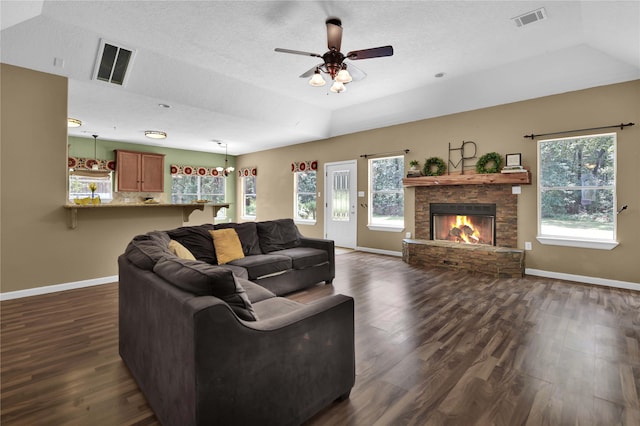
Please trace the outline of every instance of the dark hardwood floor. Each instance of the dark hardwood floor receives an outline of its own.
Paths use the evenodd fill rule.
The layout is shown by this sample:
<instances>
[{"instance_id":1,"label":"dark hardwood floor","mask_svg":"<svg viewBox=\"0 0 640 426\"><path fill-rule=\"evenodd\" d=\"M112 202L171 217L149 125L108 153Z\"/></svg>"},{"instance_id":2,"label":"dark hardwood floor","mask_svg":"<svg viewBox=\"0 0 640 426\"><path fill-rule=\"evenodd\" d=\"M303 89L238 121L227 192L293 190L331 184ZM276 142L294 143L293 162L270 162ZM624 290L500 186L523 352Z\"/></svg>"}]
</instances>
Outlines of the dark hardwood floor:
<instances>
[{"instance_id":1,"label":"dark hardwood floor","mask_svg":"<svg viewBox=\"0 0 640 426\"><path fill-rule=\"evenodd\" d=\"M337 276L332 286L321 285L289 297L305 303L334 292L354 296L356 303L356 383L349 399L332 405L308 421L308 425L640 425L640 293L534 277L500 279L440 269L422 270L407 265L398 258L358 252L337 255ZM117 305L117 283L95 287L1 302L1 419L2 425L110 425L159 423L118 356Z\"/></svg>"}]
</instances>

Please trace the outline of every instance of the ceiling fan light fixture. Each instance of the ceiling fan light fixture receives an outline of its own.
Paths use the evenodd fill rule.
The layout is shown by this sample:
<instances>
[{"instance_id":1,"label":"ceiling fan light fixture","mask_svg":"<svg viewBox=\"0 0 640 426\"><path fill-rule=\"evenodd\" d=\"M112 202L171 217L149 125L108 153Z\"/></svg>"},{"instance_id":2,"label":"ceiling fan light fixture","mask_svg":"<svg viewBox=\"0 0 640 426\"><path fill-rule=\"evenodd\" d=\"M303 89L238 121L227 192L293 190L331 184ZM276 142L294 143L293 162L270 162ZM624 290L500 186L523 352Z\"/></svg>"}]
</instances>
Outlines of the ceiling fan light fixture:
<instances>
[{"instance_id":1,"label":"ceiling fan light fixture","mask_svg":"<svg viewBox=\"0 0 640 426\"><path fill-rule=\"evenodd\" d=\"M341 69L337 74L335 79L336 81L345 84L343 83L348 83L352 81L353 80L349 72L348 72L346 64L343 64Z\"/></svg>"},{"instance_id":2,"label":"ceiling fan light fixture","mask_svg":"<svg viewBox=\"0 0 640 426\"><path fill-rule=\"evenodd\" d=\"M314 87L321 87L325 85L326 83L319 70L317 68L312 77L309 81L309 84Z\"/></svg>"},{"instance_id":3,"label":"ceiling fan light fixture","mask_svg":"<svg viewBox=\"0 0 640 426\"><path fill-rule=\"evenodd\" d=\"M335 81L332 86L331 85L330 91L334 93L341 93L346 91L346 87L343 83L339 81Z\"/></svg>"},{"instance_id":4,"label":"ceiling fan light fixture","mask_svg":"<svg viewBox=\"0 0 640 426\"><path fill-rule=\"evenodd\" d=\"M152 139L164 139L167 137L167 133L162 131L156 131L148 130L144 132L145 136Z\"/></svg>"},{"instance_id":5,"label":"ceiling fan light fixture","mask_svg":"<svg viewBox=\"0 0 640 426\"><path fill-rule=\"evenodd\" d=\"M82 126L82 121L78 119L74 118L68 118L67 121L68 127L71 128L76 128Z\"/></svg>"}]
</instances>

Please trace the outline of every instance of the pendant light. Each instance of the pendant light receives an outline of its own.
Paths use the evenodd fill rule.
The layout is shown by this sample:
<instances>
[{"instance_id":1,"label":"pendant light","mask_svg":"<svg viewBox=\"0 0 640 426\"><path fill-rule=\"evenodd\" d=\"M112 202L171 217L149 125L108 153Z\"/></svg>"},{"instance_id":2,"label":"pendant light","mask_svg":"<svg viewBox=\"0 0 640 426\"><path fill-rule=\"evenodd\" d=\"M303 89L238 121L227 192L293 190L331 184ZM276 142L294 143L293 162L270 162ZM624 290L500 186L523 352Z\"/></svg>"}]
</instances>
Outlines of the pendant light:
<instances>
[{"instance_id":1,"label":"pendant light","mask_svg":"<svg viewBox=\"0 0 640 426\"><path fill-rule=\"evenodd\" d=\"M225 148L225 167L216 167L216 170L221 173L226 177L236 169L232 166L228 166L228 144L224 144ZM219 147L220 146L224 145L223 144L222 142L218 142Z\"/></svg>"},{"instance_id":2,"label":"pendant light","mask_svg":"<svg viewBox=\"0 0 640 426\"><path fill-rule=\"evenodd\" d=\"M90 170L97 171L99 170L99 167L97 157L97 139L98 135L94 134L95 135L92 135L94 139L94 165L93 163Z\"/></svg>"}]
</instances>

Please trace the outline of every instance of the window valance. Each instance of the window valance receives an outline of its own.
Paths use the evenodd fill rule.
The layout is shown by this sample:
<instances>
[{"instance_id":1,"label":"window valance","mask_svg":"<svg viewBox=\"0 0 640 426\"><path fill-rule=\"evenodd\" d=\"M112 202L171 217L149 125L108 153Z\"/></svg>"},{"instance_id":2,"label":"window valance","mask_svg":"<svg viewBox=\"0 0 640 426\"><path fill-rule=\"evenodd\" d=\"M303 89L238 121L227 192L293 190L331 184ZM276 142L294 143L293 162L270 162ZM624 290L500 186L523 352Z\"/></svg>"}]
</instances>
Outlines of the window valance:
<instances>
[{"instance_id":1,"label":"window valance","mask_svg":"<svg viewBox=\"0 0 640 426\"><path fill-rule=\"evenodd\" d=\"M187 165L175 165L173 163L170 167L170 173L173 175L193 175L206 176L223 177L222 172L220 172L214 167L191 166Z\"/></svg>"},{"instance_id":2,"label":"window valance","mask_svg":"<svg viewBox=\"0 0 640 426\"><path fill-rule=\"evenodd\" d=\"M317 169L317 162L318 161L315 160L311 161L307 161L293 162L291 165L291 169L292 173L310 171L316 171Z\"/></svg>"},{"instance_id":3,"label":"window valance","mask_svg":"<svg viewBox=\"0 0 640 426\"><path fill-rule=\"evenodd\" d=\"M93 166L97 164L99 171L115 171L116 166L116 162L113 160L89 159L87 158L73 157L69 156L68 159L68 169L74 169L74 171L81 171L94 170Z\"/></svg>"},{"instance_id":4,"label":"window valance","mask_svg":"<svg viewBox=\"0 0 640 426\"><path fill-rule=\"evenodd\" d=\"M257 176L257 168L255 167L251 167L247 168L240 168L238 171L238 177L242 177Z\"/></svg>"}]
</instances>

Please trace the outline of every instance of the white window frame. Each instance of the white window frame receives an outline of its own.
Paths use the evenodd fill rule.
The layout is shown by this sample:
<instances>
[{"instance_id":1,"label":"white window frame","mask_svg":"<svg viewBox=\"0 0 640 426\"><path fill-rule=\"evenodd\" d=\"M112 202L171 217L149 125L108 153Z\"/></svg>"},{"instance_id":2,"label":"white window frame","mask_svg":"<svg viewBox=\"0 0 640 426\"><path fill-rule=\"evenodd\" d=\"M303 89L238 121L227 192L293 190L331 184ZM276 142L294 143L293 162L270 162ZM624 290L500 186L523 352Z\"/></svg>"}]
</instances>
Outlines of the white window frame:
<instances>
[{"instance_id":1,"label":"white window frame","mask_svg":"<svg viewBox=\"0 0 640 426\"><path fill-rule=\"evenodd\" d=\"M615 210L616 202L617 168L617 133L613 133L597 134L548 139L538 141L537 152L537 168L538 174L537 197L537 235L536 239L542 244L549 245L609 250L613 249L619 244L616 240L617 236L617 215ZM579 186L561 187L543 188L542 169L540 150L543 143L550 143L582 138L597 137L601 136L612 136L614 149L613 159L614 163L614 176L612 185L592 187L588 186ZM542 193L544 189L557 190L586 190L609 189L613 191L613 239L575 236L565 235L544 234L542 226Z\"/></svg>"},{"instance_id":2,"label":"white window frame","mask_svg":"<svg viewBox=\"0 0 640 426\"><path fill-rule=\"evenodd\" d=\"M207 199L208 196L222 195L223 201L221 202L226 202L227 198L227 188L226 179L223 177L209 176L193 175L171 174L172 182L171 196L172 202L174 202L173 198L175 194L174 189L174 183L175 179L181 179L188 176L192 176L196 178L197 189L195 194L188 194L191 195L195 195L196 199ZM212 194L204 193L202 190L203 179L222 179L223 183L224 193L222 194ZM217 213L215 220L222 220L227 219L227 208L220 208Z\"/></svg>"},{"instance_id":3,"label":"white window frame","mask_svg":"<svg viewBox=\"0 0 640 426\"><path fill-rule=\"evenodd\" d=\"M404 155L400 155L396 156L392 156L372 158L368 160L368 171L369 177L368 182L369 186L368 211L368 229L376 231L397 232L401 232L405 229L404 216L403 216L401 224L395 223L386 224L378 221L374 221L373 215L374 203L373 204L374 195L380 192L396 192L402 195L403 212L404 210L404 189L402 183L402 176L398 182L399 186L398 190L390 191L374 191L374 185L373 166L374 162L399 158L403 161L403 167L400 169L404 172Z\"/></svg>"},{"instance_id":4,"label":"white window frame","mask_svg":"<svg viewBox=\"0 0 640 426\"><path fill-rule=\"evenodd\" d=\"M242 213L241 217L244 219L255 220L257 216L257 176L252 175L250 176L246 176L242 177ZM253 196L255 200L256 204L256 213L253 215L248 214L246 210L246 205L247 205L246 201L248 196ZM253 179L254 183L255 193L247 193L247 179Z\"/></svg>"},{"instance_id":5,"label":"white window frame","mask_svg":"<svg viewBox=\"0 0 640 426\"><path fill-rule=\"evenodd\" d=\"M295 223L308 224L315 224L317 219L317 203L316 206L315 217L311 219L305 218L300 217L299 212L299 195L312 195L315 200L317 188L317 172L314 170L310 170L306 171L300 171L294 173L294 202L293 209L294 207L293 216ZM299 192L298 181L300 174L308 174L313 173L316 177L315 187L313 192Z\"/></svg>"}]
</instances>

